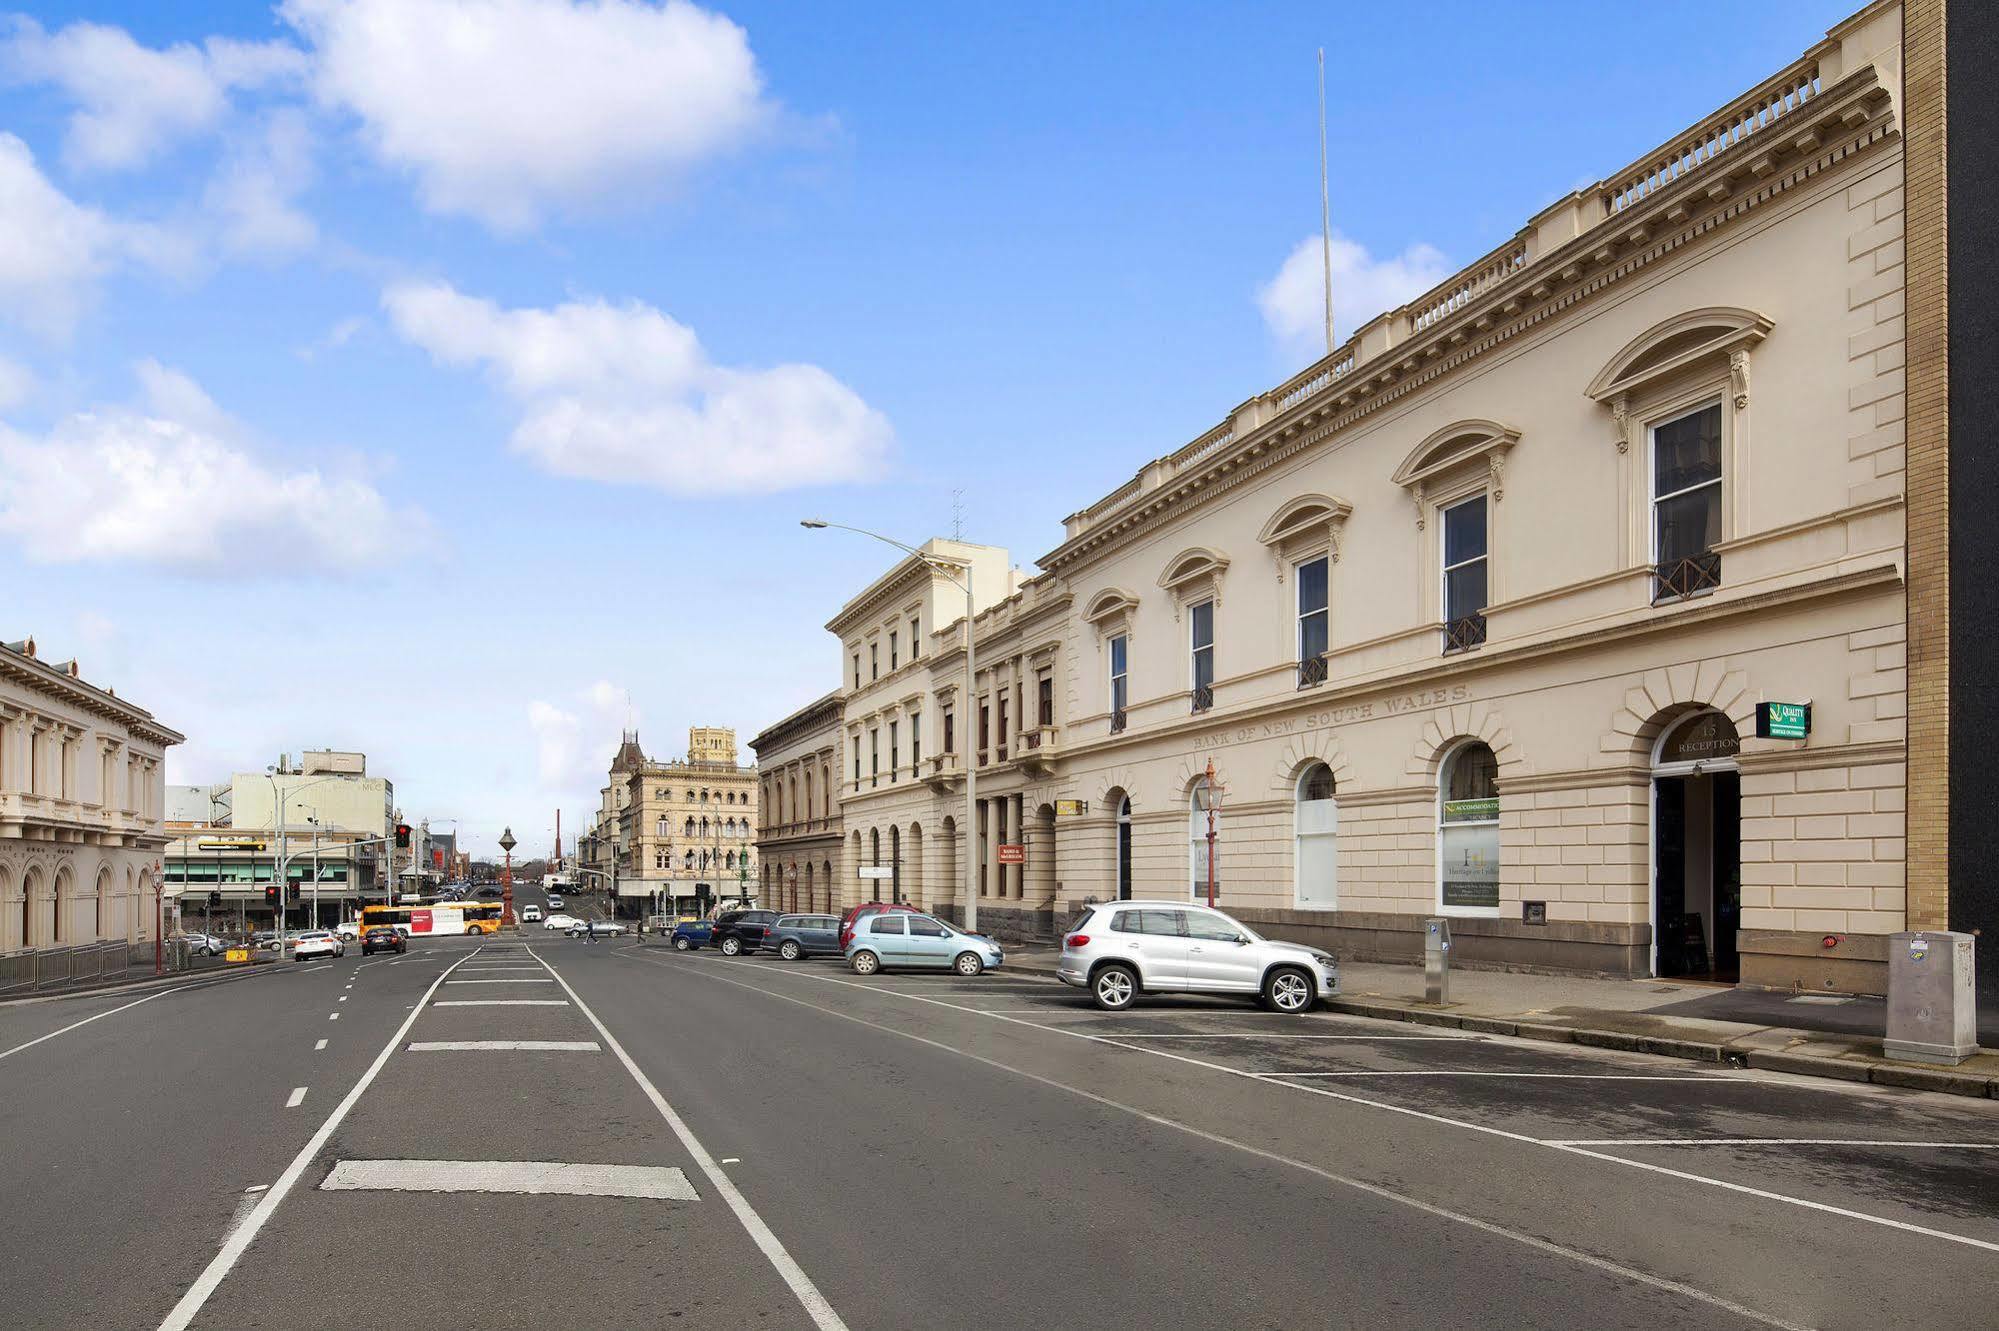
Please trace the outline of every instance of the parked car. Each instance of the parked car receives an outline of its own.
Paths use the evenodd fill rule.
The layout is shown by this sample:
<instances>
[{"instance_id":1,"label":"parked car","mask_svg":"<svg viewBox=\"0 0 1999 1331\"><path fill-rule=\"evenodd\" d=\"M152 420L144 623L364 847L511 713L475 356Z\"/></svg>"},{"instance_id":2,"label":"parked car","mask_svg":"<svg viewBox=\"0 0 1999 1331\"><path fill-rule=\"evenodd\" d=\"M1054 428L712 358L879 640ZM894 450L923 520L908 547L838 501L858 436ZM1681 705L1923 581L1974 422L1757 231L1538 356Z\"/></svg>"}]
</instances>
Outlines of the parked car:
<instances>
[{"instance_id":1,"label":"parked car","mask_svg":"<svg viewBox=\"0 0 1999 1331\"><path fill-rule=\"evenodd\" d=\"M792 914L778 917L766 934L762 947L788 961L796 961L808 956L839 955L842 950L839 943L840 917L820 914Z\"/></svg>"},{"instance_id":2,"label":"parked car","mask_svg":"<svg viewBox=\"0 0 1999 1331\"><path fill-rule=\"evenodd\" d=\"M587 934L594 937L621 936L626 932L624 925L609 921L576 921L567 930L567 936L572 937L582 937Z\"/></svg>"},{"instance_id":3,"label":"parked car","mask_svg":"<svg viewBox=\"0 0 1999 1331\"><path fill-rule=\"evenodd\" d=\"M344 956L346 944L335 933L325 930L315 930L300 933L294 937L293 954L295 960L303 960L313 957L334 958Z\"/></svg>"},{"instance_id":4,"label":"parked car","mask_svg":"<svg viewBox=\"0 0 1999 1331\"><path fill-rule=\"evenodd\" d=\"M1300 944L1266 939L1222 912L1183 902L1169 901L1121 901L1093 906L1066 933L1056 973L1061 982L1088 990L1099 1008L1111 1011L1127 1010L1146 992L1232 993L1258 996L1267 1007L1285 1014L1299 1014L1338 992L1338 964L1332 954Z\"/></svg>"},{"instance_id":5,"label":"parked car","mask_svg":"<svg viewBox=\"0 0 1999 1331\"><path fill-rule=\"evenodd\" d=\"M361 939L361 949L364 956L377 952L389 951L404 954L408 949L408 938L394 927L378 926L366 930Z\"/></svg>"},{"instance_id":6,"label":"parked car","mask_svg":"<svg viewBox=\"0 0 1999 1331\"><path fill-rule=\"evenodd\" d=\"M543 918L543 912L541 907L531 904L523 907L520 917L522 923L529 923L540 922Z\"/></svg>"},{"instance_id":7,"label":"parked car","mask_svg":"<svg viewBox=\"0 0 1999 1331\"><path fill-rule=\"evenodd\" d=\"M277 951L282 949L282 941L277 931L273 930L259 930L252 933L249 945L258 950Z\"/></svg>"},{"instance_id":8,"label":"parked car","mask_svg":"<svg viewBox=\"0 0 1999 1331\"><path fill-rule=\"evenodd\" d=\"M857 922L866 916L885 911L917 912L917 908L908 904L874 901L848 908L841 920L838 942L843 951L852 940Z\"/></svg>"},{"instance_id":9,"label":"parked car","mask_svg":"<svg viewBox=\"0 0 1999 1331\"><path fill-rule=\"evenodd\" d=\"M558 911L564 909L565 900L560 894L552 893L547 896L548 908L552 911Z\"/></svg>"},{"instance_id":10,"label":"parked car","mask_svg":"<svg viewBox=\"0 0 1999 1331\"><path fill-rule=\"evenodd\" d=\"M963 976L975 976L1004 962L1002 946L987 936L967 933L933 917L912 911L879 911L856 921L854 936L843 950L852 971L865 977L886 968L911 968L952 969Z\"/></svg>"},{"instance_id":11,"label":"parked car","mask_svg":"<svg viewBox=\"0 0 1999 1331\"><path fill-rule=\"evenodd\" d=\"M221 956L228 948L227 942L219 937L205 933L196 931L183 933L179 936L193 956Z\"/></svg>"},{"instance_id":12,"label":"parked car","mask_svg":"<svg viewBox=\"0 0 1999 1331\"><path fill-rule=\"evenodd\" d=\"M359 942L362 932L362 924L358 921L351 920L342 922L334 927L333 932L344 941L351 942Z\"/></svg>"},{"instance_id":13,"label":"parked car","mask_svg":"<svg viewBox=\"0 0 1999 1331\"><path fill-rule=\"evenodd\" d=\"M676 923L670 936L670 941L676 950L685 951L696 950L712 942L714 922L705 918L696 917L683 919Z\"/></svg>"},{"instance_id":14,"label":"parked car","mask_svg":"<svg viewBox=\"0 0 1999 1331\"><path fill-rule=\"evenodd\" d=\"M579 922L578 918L564 913L552 912L546 916L542 922L546 930L565 930Z\"/></svg>"},{"instance_id":15,"label":"parked car","mask_svg":"<svg viewBox=\"0 0 1999 1331\"><path fill-rule=\"evenodd\" d=\"M746 951L754 951L762 944L771 926L779 917L777 912L768 910L739 910L724 912L716 918L713 929L713 943L724 955L734 957Z\"/></svg>"}]
</instances>

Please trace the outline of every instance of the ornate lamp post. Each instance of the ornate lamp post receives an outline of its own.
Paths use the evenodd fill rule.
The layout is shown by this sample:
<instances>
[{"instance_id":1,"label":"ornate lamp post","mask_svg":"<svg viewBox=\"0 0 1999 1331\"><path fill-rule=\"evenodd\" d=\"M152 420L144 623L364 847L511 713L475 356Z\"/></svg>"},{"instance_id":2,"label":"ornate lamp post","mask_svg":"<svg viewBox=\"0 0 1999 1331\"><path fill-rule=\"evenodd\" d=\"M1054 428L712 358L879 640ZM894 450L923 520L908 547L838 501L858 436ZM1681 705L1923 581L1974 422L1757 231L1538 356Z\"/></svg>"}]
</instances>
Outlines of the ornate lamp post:
<instances>
[{"instance_id":1,"label":"ornate lamp post","mask_svg":"<svg viewBox=\"0 0 1999 1331\"><path fill-rule=\"evenodd\" d=\"M511 851L518 843L514 837L509 826L504 829L499 844L503 851L504 857L502 888L503 913L500 927L510 930L515 927L512 886L511 885Z\"/></svg>"}]
</instances>

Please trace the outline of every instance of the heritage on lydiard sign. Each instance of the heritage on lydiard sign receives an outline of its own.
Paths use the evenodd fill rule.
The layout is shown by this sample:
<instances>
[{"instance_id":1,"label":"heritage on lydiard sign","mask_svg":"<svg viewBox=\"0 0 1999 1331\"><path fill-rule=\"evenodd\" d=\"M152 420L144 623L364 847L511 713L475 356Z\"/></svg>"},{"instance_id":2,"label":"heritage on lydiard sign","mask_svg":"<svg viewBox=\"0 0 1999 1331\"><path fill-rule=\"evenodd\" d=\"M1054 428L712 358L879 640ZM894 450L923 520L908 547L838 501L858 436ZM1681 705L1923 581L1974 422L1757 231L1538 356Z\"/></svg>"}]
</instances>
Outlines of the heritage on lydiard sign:
<instances>
[{"instance_id":1,"label":"heritage on lydiard sign","mask_svg":"<svg viewBox=\"0 0 1999 1331\"><path fill-rule=\"evenodd\" d=\"M1756 734L1758 738L1789 739L1805 739L1809 735L1811 723L1811 703L1791 703L1761 702L1756 705Z\"/></svg>"}]
</instances>

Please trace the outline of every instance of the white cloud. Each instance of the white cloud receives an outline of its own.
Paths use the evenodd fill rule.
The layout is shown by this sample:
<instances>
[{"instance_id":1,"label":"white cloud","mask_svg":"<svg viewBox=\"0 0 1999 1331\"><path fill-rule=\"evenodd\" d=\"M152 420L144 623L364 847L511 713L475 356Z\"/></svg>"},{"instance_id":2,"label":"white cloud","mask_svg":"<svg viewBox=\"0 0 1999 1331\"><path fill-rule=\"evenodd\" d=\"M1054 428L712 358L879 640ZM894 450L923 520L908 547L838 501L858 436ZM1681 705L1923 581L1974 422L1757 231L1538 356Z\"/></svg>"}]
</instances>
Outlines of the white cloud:
<instances>
[{"instance_id":1,"label":"white cloud","mask_svg":"<svg viewBox=\"0 0 1999 1331\"><path fill-rule=\"evenodd\" d=\"M623 0L285 0L279 12L314 48L313 86L321 101L357 116L368 144L383 163L413 173L426 208L474 216L500 230L525 230L548 212L571 212L609 193L652 193L674 175L743 141L772 115L745 32L728 19L681 0L657 4Z\"/></svg>"},{"instance_id":2,"label":"white cloud","mask_svg":"<svg viewBox=\"0 0 1999 1331\"><path fill-rule=\"evenodd\" d=\"M147 563L190 573L259 574L281 566L284 572L349 572L384 563L425 534L421 514L395 511L363 477L329 475L316 468L284 472L253 456L239 427L189 377L150 361L137 367L145 398L138 407L112 406L73 414L39 436L0 424L0 536L13 541L33 562L55 564L107 561Z\"/></svg>"},{"instance_id":3,"label":"white cloud","mask_svg":"<svg viewBox=\"0 0 1999 1331\"><path fill-rule=\"evenodd\" d=\"M285 44L211 40L205 50L183 42L159 50L140 45L123 28L77 21L51 34L30 19L16 17L0 47L0 75L12 82L56 85L76 104L65 133L64 156L76 169L123 169L143 165L176 141L214 129L226 116L230 89L262 86L299 75L303 69L303 54Z\"/></svg>"},{"instance_id":4,"label":"white cloud","mask_svg":"<svg viewBox=\"0 0 1999 1331\"><path fill-rule=\"evenodd\" d=\"M542 792L560 795L587 795L598 791L622 730L637 723L626 693L607 680L600 680L560 704L537 699L527 704L528 725L536 743L537 769Z\"/></svg>"},{"instance_id":5,"label":"white cloud","mask_svg":"<svg viewBox=\"0 0 1999 1331\"><path fill-rule=\"evenodd\" d=\"M19 321L40 332L58 336L66 334L77 319L95 282L111 267L121 247L121 228L100 212L74 203L41 174L27 145L11 134L0 133L0 304Z\"/></svg>"},{"instance_id":6,"label":"white cloud","mask_svg":"<svg viewBox=\"0 0 1999 1331\"><path fill-rule=\"evenodd\" d=\"M397 333L447 365L483 365L524 409L511 445L554 473L605 481L647 484L677 494L754 492L867 479L879 473L893 438L887 419L825 370L801 363L748 371L711 364L692 330L644 303L571 302L549 309L505 310L441 283L392 287L382 299Z\"/></svg>"},{"instance_id":7,"label":"white cloud","mask_svg":"<svg viewBox=\"0 0 1999 1331\"><path fill-rule=\"evenodd\" d=\"M218 220L222 246L233 253L277 257L309 249L318 241L316 222L296 206L296 198L313 180L312 134L304 114L295 107L278 107L264 117L253 132L234 142L206 189L205 206Z\"/></svg>"},{"instance_id":8,"label":"white cloud","mask_svg":"<svg viewBox=\"0 0 1999 1331\"><path fill-rule=\"evenodd\" d=\"M1398 255L1377 260L1362 246L1335 232L1331 244L1331 265L1336 335L1343 340L1369 319L1402 304L1443 281L1453 270L1442 253L1426 243L1415 242ZM1324 267L1321 237L1314 236L1298 243L1271 281L1258 288L1257 300L1266 324L1287 354L1311 360L1324 355Z\"/></svg>"},{"instance_id":9,"label":"white cloud","mask_svg":"<svg viewBox=\"0 0 1999 1331\"><path fill-rule=\"evenodd\" d=\"M10 410L27 400L37 387L35 375L25 367L4 357L0 357L0 411Z\"/></svg>"}]
</instances>

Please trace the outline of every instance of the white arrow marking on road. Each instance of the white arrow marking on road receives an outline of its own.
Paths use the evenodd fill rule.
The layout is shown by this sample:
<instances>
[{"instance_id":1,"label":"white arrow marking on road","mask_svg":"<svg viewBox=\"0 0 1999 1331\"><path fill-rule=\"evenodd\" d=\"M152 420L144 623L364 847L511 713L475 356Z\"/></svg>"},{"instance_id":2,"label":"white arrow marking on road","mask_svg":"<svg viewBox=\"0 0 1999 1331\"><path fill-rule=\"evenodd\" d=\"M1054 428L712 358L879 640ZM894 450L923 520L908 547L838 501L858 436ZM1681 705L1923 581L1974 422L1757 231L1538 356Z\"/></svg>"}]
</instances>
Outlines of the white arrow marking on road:
<instances>
[{"instance_id":1,"label":"white arrow marking on road","mask_svg":"<svg viewBox=\"0 0 1999 1331\"><path fill-rule=\"evenodd\" d=\"M468 1041L443 1041L411 1042L407 1047L410 1052L468 1051L553 1051L598 1052L602 1047L595 1041L531 1040L472 1040Z\"/></svg>"},{"instance_id":2,"label":"white arrow marking on road","mask_svg":"<svg viewBox=\"0 0 1999 1331\"><path fill-rule=\"evenodd\" d=\"M525 1161L341 1160L321 1185L321 1190L376 1190L418 1192L472 1192L621 1197L698 1202L699 1196L680 1168Z\"/></svg>"}]
</instances>

